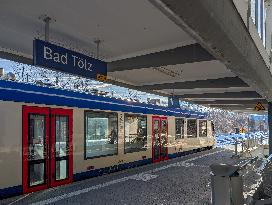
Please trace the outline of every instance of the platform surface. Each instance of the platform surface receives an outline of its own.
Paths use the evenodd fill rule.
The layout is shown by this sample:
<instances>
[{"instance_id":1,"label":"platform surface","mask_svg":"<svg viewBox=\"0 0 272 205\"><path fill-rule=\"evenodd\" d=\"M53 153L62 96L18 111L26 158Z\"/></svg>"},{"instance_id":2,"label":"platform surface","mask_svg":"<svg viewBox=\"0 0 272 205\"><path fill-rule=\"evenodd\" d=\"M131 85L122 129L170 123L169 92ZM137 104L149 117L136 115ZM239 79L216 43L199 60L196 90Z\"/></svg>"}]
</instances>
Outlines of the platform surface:
<instances>
[{"instance_id":1,"label":"platform surface","mask_svg":"<svg viewBox=\"0 0 272 205\"><path fill-rule=\"evenodd\" d=\"M233 152L221 149L214 149L188 155L159 163L153 164L102 176L78 182L68 185L50 189L26 195L15 197L0 201L0 205L7 204L11 204L15 205L20 204L38 205L55 204L59 205L66 204L70 205L75 204L88 205L92 204L97 205L103 204L118 205L141 204L152 205L156 204L161 205L179 205L183 204L188 205L199 205L210 204L211 193L210 180L210 170L209 166L213 163L220 163L237 164L240 160L232 158Z\"/></svg>"}]
</instances>

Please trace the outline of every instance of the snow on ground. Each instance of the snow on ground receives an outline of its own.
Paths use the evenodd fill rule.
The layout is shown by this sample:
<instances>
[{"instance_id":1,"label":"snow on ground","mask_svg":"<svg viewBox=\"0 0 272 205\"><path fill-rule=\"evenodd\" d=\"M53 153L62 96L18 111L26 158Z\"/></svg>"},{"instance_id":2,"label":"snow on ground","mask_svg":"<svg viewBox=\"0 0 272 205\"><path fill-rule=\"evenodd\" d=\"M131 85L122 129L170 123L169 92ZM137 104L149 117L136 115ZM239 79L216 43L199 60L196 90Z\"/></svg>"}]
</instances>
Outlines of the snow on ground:
<instances>
[{"instance_id":1,"label":"snow on ground","mask_svg":"<svg viewBox=\"0 0 272 205\"><path fill-rule=\"evenodd\" d=\"M217 147L221 147L224 148L227 146L231 145L235 145L235 144L237 140L240 141L250 139L258 139L261 141L262 139L262 144L268 144L268 134L269 133L260 131L260 132L249 133L245 134L246 133L238 134L227 134L217 135L216 138L217 143Z\"/></svg>"}]
</instances>

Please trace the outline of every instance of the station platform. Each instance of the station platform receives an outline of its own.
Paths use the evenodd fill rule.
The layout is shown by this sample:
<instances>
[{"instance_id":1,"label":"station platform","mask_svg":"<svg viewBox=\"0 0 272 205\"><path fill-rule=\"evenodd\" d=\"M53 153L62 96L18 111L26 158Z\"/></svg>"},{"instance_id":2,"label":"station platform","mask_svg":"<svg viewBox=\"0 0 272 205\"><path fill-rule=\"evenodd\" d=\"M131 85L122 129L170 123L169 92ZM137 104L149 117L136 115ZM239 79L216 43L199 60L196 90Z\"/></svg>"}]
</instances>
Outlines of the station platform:
<instances>
[{"instance_id":1,"label":"station platform","mask_svg":"<svg viewBox=\"0 0 272 205\"><path fill-rule=\"evenodd\" d=\"M214 163L239 164L243 160L232 157L233 151L218 148L188 155L159 163L144 166L98 177L55 188L50 189L22 196L15 197L0 201L0 205L17 204L43 205L50 204L109 204L113 205L144 204L176 204L197 205L210 204L211 198L210 175L210 165ZM244 177L249 180L244 183L249 187L252 187L256 181L255 177Z\"/></svg>"}]
</instances>

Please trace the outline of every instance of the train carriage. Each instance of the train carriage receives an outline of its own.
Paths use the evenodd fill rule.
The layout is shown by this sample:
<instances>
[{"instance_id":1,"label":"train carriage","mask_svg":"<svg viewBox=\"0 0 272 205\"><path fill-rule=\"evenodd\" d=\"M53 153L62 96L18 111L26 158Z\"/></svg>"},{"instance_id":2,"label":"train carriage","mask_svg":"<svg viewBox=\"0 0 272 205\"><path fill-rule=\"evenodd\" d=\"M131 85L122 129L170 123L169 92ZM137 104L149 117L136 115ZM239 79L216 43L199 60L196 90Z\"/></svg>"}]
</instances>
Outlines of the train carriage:
<instances>
[{"instance_id":1,"label":"train carriage","mask_svg":"<svg viewBox=\"0 0 272 205\"><path fill-rule=\"evenodd\" d=\"M82 93L8 81L0 80L0 198L23 194L45 189L104 174L151 163L155 163L182 155L197 150L214 147L215 142L212 127L212 121L206 120L203 113L140 103L132 103L116 99Z\"/></svg>"}]
</instances>

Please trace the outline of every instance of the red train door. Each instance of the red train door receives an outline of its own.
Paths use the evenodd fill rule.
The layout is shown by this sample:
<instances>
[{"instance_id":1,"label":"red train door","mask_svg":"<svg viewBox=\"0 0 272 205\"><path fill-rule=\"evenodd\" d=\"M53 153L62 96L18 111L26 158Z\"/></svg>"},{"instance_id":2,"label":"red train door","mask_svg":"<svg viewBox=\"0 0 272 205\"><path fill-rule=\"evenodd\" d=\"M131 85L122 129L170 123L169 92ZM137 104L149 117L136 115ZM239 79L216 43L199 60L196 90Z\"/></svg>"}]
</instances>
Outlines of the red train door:
<instances>
[{"instance_id":1,"label":"red train door","mask_svg":"<svg viewBox=\"0 0 272 205\"><path fill-rule=\"evenodd\" d=\"M50 186L57 186L65 184L72 182L73 172L73 152L72 141L73 119L73 111L65 109L51 109L51 141L50 158L51 164L50 168L51 174L51 181Z\"/></svg>"},{"instance_id":2,"label":"red train door","mask_svg":"<svg viewBox=\"0 0 272 205\"><path fill-rule=\"evenodd\" d=\"M168 149L167 145L168 141L168 126L167 117L163 117L153 116L152 119L152 154L153 162L157 162L165 160L169 159L168 158Z\"/></svg>"},{"instance_id":3,"label":"red train door","mask_svg":"<svg viewBox=\"0 0 272 205\"><path fill-rule=\"evenodd\" d=\"M48 175L49 171L49 157L48 153L49 145L49 109L47 108L33 107L23 106L23 178L23 191L24 193L36 191L47 188L49 181Z\"/></svg>"},{"instance_id":4,"label":"red train door","mask_svg":"<svg viewBox=\"0 0 272 205\"><path fill-rule=\"evenodd\" d=\"M23 192L26 193L37 191L51 187L68 183L72 181L72 119L72 110L64 109L54 109L38 107L23 106L23 167Z\"/></svg>"}]
</instances>

